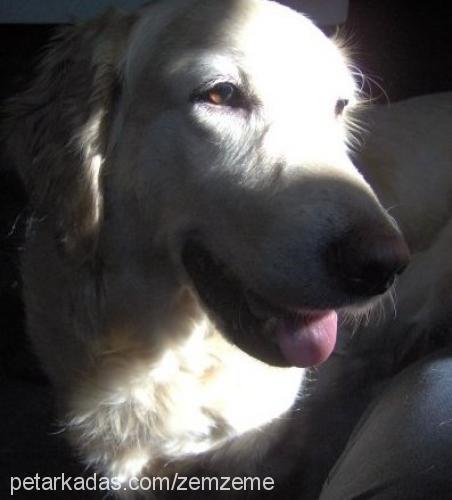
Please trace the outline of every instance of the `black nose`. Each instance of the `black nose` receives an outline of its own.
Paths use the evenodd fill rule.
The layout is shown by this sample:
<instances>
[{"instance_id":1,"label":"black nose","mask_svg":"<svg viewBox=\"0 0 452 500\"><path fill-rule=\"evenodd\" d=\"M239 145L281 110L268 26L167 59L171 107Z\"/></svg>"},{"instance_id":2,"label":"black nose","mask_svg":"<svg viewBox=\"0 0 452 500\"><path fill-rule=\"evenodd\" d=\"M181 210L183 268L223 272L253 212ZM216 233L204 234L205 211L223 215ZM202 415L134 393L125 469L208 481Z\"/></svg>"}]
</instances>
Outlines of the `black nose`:
<instances>
[{"instance_id":1,"label":"black nose","mask_svg":"<svg viewBox=\"0 0 452 500\"><path fill-rule=\"evenodd\" d=\"M347 292L367 296L382 294L392 286L396 275L402 273L408 264L410 257L410 252L402 235L396 230L392 228L377 229L370 227L351 230L345 238L334 244L330 250L329 266L334 275L340 279L343 287Z\"/></svg>"}]
</instances>

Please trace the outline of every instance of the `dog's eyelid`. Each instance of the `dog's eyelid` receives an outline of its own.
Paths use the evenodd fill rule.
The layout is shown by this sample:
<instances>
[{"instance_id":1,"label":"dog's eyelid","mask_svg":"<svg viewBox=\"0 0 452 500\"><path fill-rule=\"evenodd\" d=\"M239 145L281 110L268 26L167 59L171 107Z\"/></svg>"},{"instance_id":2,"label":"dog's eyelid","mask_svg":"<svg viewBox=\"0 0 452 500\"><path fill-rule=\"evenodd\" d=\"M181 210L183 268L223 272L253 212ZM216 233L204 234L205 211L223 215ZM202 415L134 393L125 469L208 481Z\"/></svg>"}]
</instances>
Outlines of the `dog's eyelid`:
<instances>
[{"instance_id":1,"label":"dog's eyelid","mask_svg":"<svg viewBox=\"0 0 452 500\"><path fill-rule=\"evenodd\" d=\"M205 81L196 87L192 92L192 96L198 95L204 93L218 84L223 83L229 83L234 86L239 87L240 83L231 78L218 76Z\"/></svg>"},{"instance_id":2,"label":"dog's eyelid","mask_svg":"<svg viewBox=\"0 0 452 500\"><path fill-rule=\"evenodd\" d=\"M214 106L246 109L250 107L251 101L248 97L247 94L239 83L231 79L217 78L205 82L194 90L190 97L190 102L204 102Z\"/></svg>"}]
</instances>

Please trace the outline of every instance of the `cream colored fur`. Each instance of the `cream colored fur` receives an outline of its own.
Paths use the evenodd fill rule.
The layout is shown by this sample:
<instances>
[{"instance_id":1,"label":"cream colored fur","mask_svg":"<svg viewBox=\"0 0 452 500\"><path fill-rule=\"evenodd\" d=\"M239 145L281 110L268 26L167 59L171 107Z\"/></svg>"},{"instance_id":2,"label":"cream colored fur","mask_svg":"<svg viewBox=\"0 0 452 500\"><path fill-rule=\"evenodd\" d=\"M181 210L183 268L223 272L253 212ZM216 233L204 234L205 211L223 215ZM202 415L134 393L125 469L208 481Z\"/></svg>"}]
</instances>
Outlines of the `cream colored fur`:
<instances>
[{"instance_id":1,"label":"cream colored fur","mask_svg":"<svg viewBox=\"0 0 452 500\"><path fill-rule=\"evenodd\" d=\"M267 285L269 272L280 241L291 228L290 215L296 211L299 225L306 225L305 241L313 243L329 236L328 228L309 226L310 213L318 209L335 219L340 200L349 198L379 218L384 216L374 195L347 157L345 121L333 114L337 98L354 101L354 83L346 65L345 56L304 17L274 3L263 1L171 1L146 7L132 16L114 12L92 22L66 30L50 51L32 88L14 102L11 149L29 191L34 212L22 261L29 331L39 356L56 389L62 425L85 463L108 475L126 479L141 472L158 473L164 463L210 450L277 419L292 406L303 378L303 370L271 367L230 344L211 324L188 283L179 258L182 235L193 226L207 233L215 250L252 283ZM191 91L204 82L223 76L247 84L262 104L262 116L249 125L241 114L221 118L196 106L186 114ZM338 183L337 198L327 202L316 200L317 180ZM272 440L245 450L249 465ZM314 179L314 187L302 187L289 196L283 193L304 179ZM305 189L307 199L303 214L296 204ZM313 250L308 247L300 258L308 261ZM268 29L278 29L278 37L268 37ZM120 98L115 102L115 87L121 86Z\"/></svg>"},{"instance_id":2,"label":"cream colored fur","mask_svg":"<svg viewBox=\"0 0 452 500\"><path fill-rule=\"evenodd\" d=\"M361 111L359 120L367 131L362 137L363 141L356 159L358 165L384 204L400 224L412 252L412 260L407 270L400 279L395 291L397 298L395 311L388 311L386 321L378 327L382 331L391 331L400 350L437 330L448 331L452 312L452 150L450 142L452 130L452 93L437 93L413 98L382 106L369 106Z\"/></svg>"},{"instance_id":3,"label":"cream colored fur","mask_svg":"<svg viewBox=\"0 0 452 500\"><path fill-rule=\"evenodd\" d=\"M318 249L333 231L341 231L360 217L371 225L390 220L371 189L349 158L347 121L333 113L338 98L355 103L355 88L344 54L304 17L274 3L261 0L169 0L130 15L114 13L66 32L48 55L32 88L17 99L10 127L12 151L28 189L34 211L22 260L28 327L37 352L57 392L61 423L84 462L105 474L125 480L135 475L165 473L167 463L195 464L208 453L214 464L227 464L226 470L259 471L270 445L277 440L287 412L295 400L305 372L299 369L274 367L255 358L252 346L247 354L227 340L212 323L184 271L180 256L184 235L194 228L209 236L210 248L242 278L262 290L289 277L278 274L291 253L281 242L304 242L297 257L306 266L304 286L312 296L336 298L337 293L317 263ZM442 179L430 192L422 187L422 202L433 208L419 213L429 237L419 237L407 199L417 208L418 197L407 183L425 177L402 172L418 158L399 119L413 124L409 114L436 106L436 97L426 104L422 101L372 109L361 119L371 131L359 161L387 207L393 205L415 249L429 247L449 216L449 205L439 200L436 189L448 190ZM188 104L193 88L220 76L248 85L263 112L250 123L240 113L226 116ZM439 156L444 140L432 132L432 148ZM445 120L444 106L451 101L447 95L437 111ZM440 170L446 181L451 177L444 162Z\"/></svg>"},{"instance_id":4,"label":"cream colored fur","mask_svg":"<svg viewBox=\"0 0 452 500\"><path fill-rule=\"evenodd\" d=\"M450 93L438 93L409 99L383 106L369 106L360 111L359 121L368 132L362 133L363 145L359 152L358 165L377 193L383 204L398 221L413 253L428 248L450 219L452 211L451 180L452 149L449 139L451 131L452 97Z\"/></svg>"}]
</instances>

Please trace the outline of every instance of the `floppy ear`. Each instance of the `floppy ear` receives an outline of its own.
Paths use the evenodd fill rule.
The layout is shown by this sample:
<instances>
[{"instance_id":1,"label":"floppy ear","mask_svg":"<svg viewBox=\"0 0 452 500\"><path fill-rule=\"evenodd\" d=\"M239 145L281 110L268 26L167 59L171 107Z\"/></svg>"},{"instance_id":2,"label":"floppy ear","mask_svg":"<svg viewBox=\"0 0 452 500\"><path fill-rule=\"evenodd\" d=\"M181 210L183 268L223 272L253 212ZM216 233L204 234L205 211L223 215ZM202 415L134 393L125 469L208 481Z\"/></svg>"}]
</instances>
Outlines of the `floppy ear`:
<instances>
[{"instance_id":1,"label":"floppy ear","mask_svg":"<svg viewBox=\"0 0 452 500\"><path fill-rule=\"evenodd\" d=\"M112 11L98 19L84 24L63 28L55 38L39 66L37 75L29 89L10 100L6 128L8 150L19 171L29 195L32 209L36 216L49 222L63 248L69 255L86 258L93 254L102 215L101 175L116 96L120 87L120 64L134 20L134 16Z\"/></svg>"}]
</instances>

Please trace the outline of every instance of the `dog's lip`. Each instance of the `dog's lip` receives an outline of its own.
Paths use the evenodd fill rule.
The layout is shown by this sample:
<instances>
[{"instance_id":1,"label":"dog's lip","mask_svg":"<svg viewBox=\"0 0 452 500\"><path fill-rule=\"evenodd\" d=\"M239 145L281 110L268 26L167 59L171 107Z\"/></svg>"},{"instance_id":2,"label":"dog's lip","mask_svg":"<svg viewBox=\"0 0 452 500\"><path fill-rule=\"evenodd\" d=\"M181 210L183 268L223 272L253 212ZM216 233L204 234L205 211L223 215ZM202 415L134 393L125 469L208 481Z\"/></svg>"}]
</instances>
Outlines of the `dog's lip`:
<instances>
[{"instance_id":1,"label":"dog's lip","mask_svg":"<svg viewBox=\"0 0 452 500\"><path fill-rule=\"evenodd\" d=\"M289 315L294 315L310 317L320 317L331 309L318 309L306 307L302 305L296 306L280 303L270 299L265 298L263 295L257 293L252 290L248 289L244 293L248 305L252 313L258 318L265 321L277 317L283 317Z\"/></svg>"},{"instance_id":2,"label":"dog's lip","mask_svg":"<svg viewBox=\"0 0 452 500\"><path fill-rule=\"evenodd\" d=\"M267 363L282 366L296 366L303 367L316 365L326 360L334 348L337 331L337 313L332 310L320 310L291 307L283 304L277 304L245 286L244 282L223 262L211 253L197 236L187 240L182 252L182 262L201 301L213 315L214 321L222 332L243 350Z\"/></svg>"},{"instance_id":3,"label":"dog's lip","mask_svg":"<svg viewBox=\"0 0 452 500\"><path fill-rule=\"evenodd\" d=\"M323 310L300 307L296 308L288 306L276 305L248 289L245 295L250 311L258 318L268 322L267 327L263 329L263 333L268 339L277 344L285 359L292 365L301 367L314 366L326 361L334 349L337 335L337 312L331 308Z\"/></svg>"},{"instance_id":4,"label":"dog's lip","mask_svg":"<svg viewBox=\"0 0 452 500\"><path fill-rule=\"evenodd\" d=\"M248 307L255 317L263 321L270 320L285 313L285 312L288 309L283 307L275 305L270 301L264 298L260 295L249 289L244 292L244 294Z\"/></svg>"}]
</instances>

